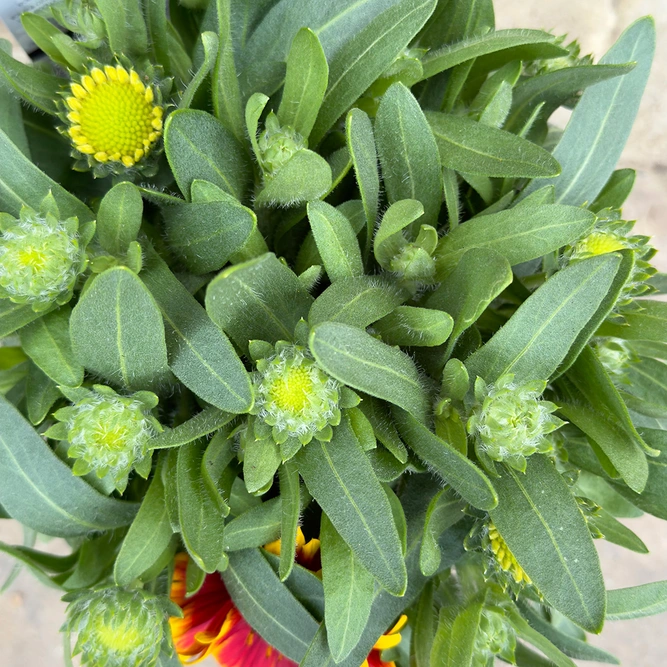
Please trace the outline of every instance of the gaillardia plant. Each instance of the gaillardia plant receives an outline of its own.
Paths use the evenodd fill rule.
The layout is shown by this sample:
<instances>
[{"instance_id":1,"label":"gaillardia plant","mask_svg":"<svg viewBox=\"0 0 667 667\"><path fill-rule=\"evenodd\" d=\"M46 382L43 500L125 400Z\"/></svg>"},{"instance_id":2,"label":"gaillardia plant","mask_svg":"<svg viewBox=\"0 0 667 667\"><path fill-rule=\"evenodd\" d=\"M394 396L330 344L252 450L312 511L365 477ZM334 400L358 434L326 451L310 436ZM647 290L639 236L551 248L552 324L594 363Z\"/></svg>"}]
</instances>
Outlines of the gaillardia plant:
<instances>
[{"instance_id":1,"label":"gaillardia plant","mask_svg":"<svg viewBox=\"0 0 667 667\"><path fill-rule=\"evenodd\" d=\"M13 60L5 43L0 54L0 513L25 525L26 544L0 549L65 596L67 665L74 653L89 667L172 667L209 658L227 667L487 667L501 662L531 667L574 667L573 659L615 663L615 658L586 641L606 623L667 610L667 582L606 591L594 538L644 554L644 542L616 517L649 513L667 520L667 304L651 297L667 291L667 279L649 264L656 251L621 213L636 174L615 167L636 114L652 61L656 34L650 17L633 23L599 62L581 56L577 44L538 30L495 30L492 0L61 0L21 20L43 55L31 66ZM38 535L66 538L72 552L60 557L34 547ZM549 121L560 106L573 111L564 131Z\"/></svg>"}]
</instances>

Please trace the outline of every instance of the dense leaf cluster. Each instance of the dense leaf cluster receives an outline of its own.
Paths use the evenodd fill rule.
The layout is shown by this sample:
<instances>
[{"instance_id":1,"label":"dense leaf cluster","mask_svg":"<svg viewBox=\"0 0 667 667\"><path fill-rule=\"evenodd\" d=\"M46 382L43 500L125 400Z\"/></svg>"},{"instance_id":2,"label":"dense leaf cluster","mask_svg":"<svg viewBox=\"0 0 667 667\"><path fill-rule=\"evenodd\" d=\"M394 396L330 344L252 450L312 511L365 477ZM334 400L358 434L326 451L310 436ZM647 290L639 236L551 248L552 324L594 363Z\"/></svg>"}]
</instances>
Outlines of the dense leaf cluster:
<instances>
[{"instance_id":1,"label":"dense leaf cluster","mask_svg":"<svg viewBox=\"0 0 667 667\"><path fill-rule=\"evenodd\" d=\"M67 628L85 633L84 660L104 654L110 665L156 664L163 614L140 607L143 597L165 601L176 551L188 551L187 591L196 592L207 573L220 572L236 607L266 642L303 667L360 667L376 641L405 612L409 625L401 644L384 653L399 666L489 667L496 658L521 665L573 667L572 658L612 662L616 659L585 642L585 631L599 633L605 621L648 615L667 609L666 583L606 592L593 537L644 553L644 543L617 519L647 512L667 520L667 304L643 297L667 287L649 263L654 251L621 215L635 172L614 169L635 117L651 64L656 36L650 18L632 24L597 65L551 34L533 30L495 30L492 0L201 0L181 4L162 0L64 0L47 15L25 13L22 23L46 57L33 67L16 62L0 44L0 440L0 511L35 532L68 538L73 553L56 557L27 546L0 546L47 583L75 595L75 616ZM85 118L84 102L63 106L68 94L94 99L96 86L112 85L121 70L157 110L147 149L109 169L97 168L94 150L79 151L70 125ZM297 527L322 544L321 580L294 562ZM144 647L131 620L113 620L112 600L128 598L142 627L153 618L154 649ZM574 111L564 132L548 125L552 113L562 105ZM105 619L86 619L86 609L104 600ZM101 136L113 138L120 115L112 114ZM260 548L281 537L279 558ZM57 255L67 232L72 256ZM165 650L158 664L178 664ZM133 638L124 654L122 632Z\"/></svg>"}]
</instances>

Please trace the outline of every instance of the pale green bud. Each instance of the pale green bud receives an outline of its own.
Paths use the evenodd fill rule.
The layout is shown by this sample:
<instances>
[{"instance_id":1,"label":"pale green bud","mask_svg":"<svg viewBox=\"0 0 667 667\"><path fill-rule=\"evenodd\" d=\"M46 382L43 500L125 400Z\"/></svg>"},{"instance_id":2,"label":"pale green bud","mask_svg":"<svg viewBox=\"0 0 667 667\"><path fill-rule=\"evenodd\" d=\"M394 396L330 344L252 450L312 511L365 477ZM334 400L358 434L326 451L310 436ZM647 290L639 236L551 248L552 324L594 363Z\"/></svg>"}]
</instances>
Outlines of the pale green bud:
<instances>
[{"instance_id":1,"label":"pale green bud","mask_svg":"<svg viewBox=\"0 0 667 667\"><path fill-rule=\"evenodd\" d=\"M415 243L408 243L401 249L397 255L390 260L389 268L393 272L402 280L408 282L414 282L426 284L431 284L435 282L436 265L435 260L426 250Z\"/></svg>"},{"instance_id":2,"label":"pale green bud","mask_svg":"<svg viewBox=\"0 0 667 667\"><path fill-rule=\"evenodd\" d=\"M516 644L516 633L506 620L503 614L490 609L485 608L482 613L474 644L473 667L486 667L495 656L499 656L509 662L513 663Z\"/></svg>"},{"instance_id":3,"label":"pale green bud","mask_svg":"<svg viewBox=\"0 0 667 667\"><path fill-rule=\"evenodd\" d=\"M154 394L144 391L125 396L118 395L112 388L95 384L93 392L86 389L64 390L79 398L73 406L60 409L53 414L61 422L45 432L48 437L66 440L70 443L67 455L75 460L73 473L80 476L93 471L100 479L109 475L115 486L121 493L125 490L130 472L134 469L143 477L147 477L151 468L151 456L148 447L149 440L162 429L150 412L159 402Z\"/></svg>"},{"instance_id":4,"label":"pale green bud","mask_svg":"<svg viewBox=\"0 0 667 667\"><path fill-rule=\"evenodd\" d=\"M281 126L276 115L272 111L267 118L264 131L258 138L261 165L266 177L272 177L299 151L306 148L306 143L301 135L289 126Z\"/></svg>"},{"instance_id":5,"label":"pale green bud","mask_svg":"<svg viewBox=\"0 0 667 667\"><path fill-rule=\"evenodd\" d=\"M638 357L631 351L627 343L623 339L613 338L598 338L593 341L592 347L600 361L609 375L615 380L620 379L625 373L633 362L637 361Z\"/></svg>"},{"instance_id":6,"label":"pale green bud","mask_svg":"<svg viewBox=\"0 0 667 667\"><path fill-rule=\"evenodd\" d=\"M257 371L254 376L255 404L252 412L259 417L254 429L258 438L272 436L274 441L281 445L289 439L296 439L302 445L307 444L313 437L324 440L331 439L331 427L340 423L341 415L339 404L340 391L338 382L327 375L320 369L304 347L283 343L278 343L272 356L257 361Z\"/></svg>"},{"instance_id":7,"label":"pale green bud","mask_svg":"<svg viewBox=\"0 0 667 667\"><path fill-rule=\"evenodd\" d=\"M54 303L64 303L70 299L75 282L85 263L85 257L78 238L78 223L76 217L61 221L51 213L42 216L24 207L18 220L6 214L1 214L2 236L0 240L0 296L21 304L31 304L35 310L44 310Z\"/></svg>"},{"instance_id":8,"label":"pale green bud","mask_svg":"<svg viewBox=\"0 0 667 667\"><path fill-rule=\"evenodd\" d=\"M169 615L180 615L168 600L152 595L142 590L126 590L118 588L108 588L96 591L88 591L70 596L70 602L67 612L68 618L62 630L71 633L78 633L74 654L81 654L81 664L94 667L153 667L157 662L161 652L172 654L171 637L168 620Z\"/></svg>"},{"instance_id":9,"label":"pale green bud","mask_svg":"<svg viewBox=\"0 0 667 667\"><path fill-rule=\"evenodd\" d=\"M477 439L478 448L492 460L502 461L519 470L524 471L526 466L525 458L537 452L546 454L552 447L550 440L546 436L562 426L564 422L551 414L558 408L555 404L540 399L547 382L535 381L520 385L513 384L513 374L507 374L499 379L495 384L487 386L481 378L476 379L475 392L476 405L467 423L467 431Z\"/></svg>"}]
</instances>

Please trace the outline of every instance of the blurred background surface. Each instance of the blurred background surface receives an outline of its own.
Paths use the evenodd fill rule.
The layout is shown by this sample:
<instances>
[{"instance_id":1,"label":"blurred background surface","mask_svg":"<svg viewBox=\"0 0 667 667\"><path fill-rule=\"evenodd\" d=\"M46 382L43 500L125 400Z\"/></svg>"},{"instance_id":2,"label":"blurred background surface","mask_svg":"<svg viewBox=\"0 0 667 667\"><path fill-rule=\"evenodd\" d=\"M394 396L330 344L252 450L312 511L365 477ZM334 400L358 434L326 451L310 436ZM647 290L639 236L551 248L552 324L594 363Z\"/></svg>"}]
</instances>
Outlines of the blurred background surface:
<instances>
[{"instance_id":1,"label":"blurred background surface","mask_svg":"<svg viewBox=\"0 0 667 667\"><path fill-rule=\"evenodd\" d=\"M592 53L598 60L633 19L649 14L655 17L658 33L658 47L652 72L635 127L619 165L637 170L636 186L624 209L625 218L638 220L636 231L653 237L653 242L661 251L654 260L660 271L667 271L667 226L665 222L667 207L667 0L495 0L497 28L532 28L545 29L577 39L582 47L582 54ZM0 599L0 624L6 641L0 660L1 667L63 667L63 649L59 628L64 619L64 607L58 591L46 588L23 571ZM651 550L648 555L635 554L600 540L596 542L600 553L607 588L618 588L667 579L667 523L649 516L627 522ZM625 667L661 667L667 664L667 635L664 615L646 619L608 624L601 635L591 642L618 656ZM20 545L23 531L15 522L0 520L0 541ZM13 564L8 557L0 554L0 583L12 572ZM66 544L54 539L45 548L67 554ZM581 662L582 666L597 667L603 663ZM201 664L212 667L215 662Z\"/></svg>"}]
</instances>

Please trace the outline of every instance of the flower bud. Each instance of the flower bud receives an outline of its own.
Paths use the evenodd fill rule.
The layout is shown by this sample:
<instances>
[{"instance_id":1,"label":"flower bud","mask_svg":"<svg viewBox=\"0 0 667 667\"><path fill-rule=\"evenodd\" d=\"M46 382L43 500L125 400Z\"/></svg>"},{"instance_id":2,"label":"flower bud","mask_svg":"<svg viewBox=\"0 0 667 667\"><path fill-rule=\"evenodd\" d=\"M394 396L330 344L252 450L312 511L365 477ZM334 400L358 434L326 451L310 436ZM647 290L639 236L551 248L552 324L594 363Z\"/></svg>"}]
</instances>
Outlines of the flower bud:
<instances>
[{"instance_id":1,"label":"flower bud","mask_svg":"<svg viewBox=\"0 0 667 667\"><path fill-rule=\"evenodd\" d=\"M151 463L148 440L162 428L149 412L157 405L158 398L150 392L140 392L127 396L118 395L113 389L96 384L93 391L82 389L74 391L83 395L73 406L60 409L53 415L62 423L51 428L45 435L57 439L66 439L70 444L67 456L76 459L73 469L74 474L83 475L93 471L101 478L109 475L117 489L121 492L125 490L130 472L134 469L145 478L150 473Z\"/></svg>"},{"instance_id":2,"label":"flower bud","mask_svg":"<svg viewBox=\"0 0 667 667\"><path fill-rule=\"evenodd\" d=\"M530 584L531 580L519 564L502 537L493 523L489 523L488 528L488 547L499 569L509 574L516 584Z\"/></svg>"},{"instance_id":3,"label":"flower bud","mask_svg":"<svg viewBox=\"0 0 667 667\"><path fill-rule=\"evenodd\" d=\"M67 609L68 619L62 630L72 633L79 633L73 654L81 654L81 664L93 667L153 667L157 662L161 652L172 653L168 620L168 614L178 613L170 602L141 590L126 590L118 588L106 588L96 591L88 591L74 595Z\"/></svg>"},{"instance_id":4,"label":"flower bud","mask_svg":"<svg viewBox=\"0 0 667 667\"><path fill-rule=\"evenodd\" d=\"M519 470L525 471L526 463L525 458L537 452L545 453L551 450L552 445L546 436L566 423L551 414L558 408L555 404L539 399L546 386L546 382L536 381L517 386L513 382L514 375L508 374L499 379L494 385L486 385L482 379L478 378L475 384L475 397L477 404L467 423L467 431L476 438L479 449L491 459L497 461L502 461Z\"/></svg>"},{"instance_id":5,"label":"flower bud","mask_svg":"<svg viewBox=\"0 0 667 667\"><path fill-rule=\"evenodd\" d=\"M607 372L614 381L620 380L633 362L638 361L637 355L632 352L625 340L617 338L595 338L591 346Z\"/></svg>"},{"instance_id":6,"label":"flower bud","mask_svg":"<svg viewBox=\"0 0 667 667\"><path fill-rule=\"evenodd\" d=\"M253 411L266 426L271 427L271 435L278 444L282 444L288 438L297 438L301 444L307 444L314 437L330 439L331 426L338 425L341 417L339 405L339 384L320 369L304 347L279 343L276 347L276 353L266 359L258 359L254 381L256 393L256 401Z\"/></svg>"},{"instance_id":7,"label":"flower bud","mask_svg":"<svg viewBox=\"0 0 667 667\"><path fill-rule=\"evenodd\" d=\"M484 608L482 613L474 644L473 667L486 667L495 656L499 656L508 661L514 663L514 653L516 646L516 633L506 620L503 614L490 609Z\"/></svg>"},{"instance_id":8,"label":"flower bud","mask_svg":"<svg viewBox=\"0 0 667 667\"><path fill-rule=\"evenodd\" d=\"M261 164L266 177L272 177L299 151L306 148L306 143L301 135L289 126L281 126L276 115L271 111L266 120L265 129L258 138Z\"/></svg>"},{"instance_id":9,"label":"flower bud","mask_svg":"<svg viewBox=\"0 0 667 667\"><path fill-rule=\"evenodd\" d=\"M43 216L30 209L24 207L18 220L6 214L2 214L2 236L0 240L0 296L22 304L31 304L35 310L44 310L55 302L63 303L69 300L77 277L86 261L77 236L78 224L76 217L61 221L50 212Z\"/></svg>"}]
</instances>

